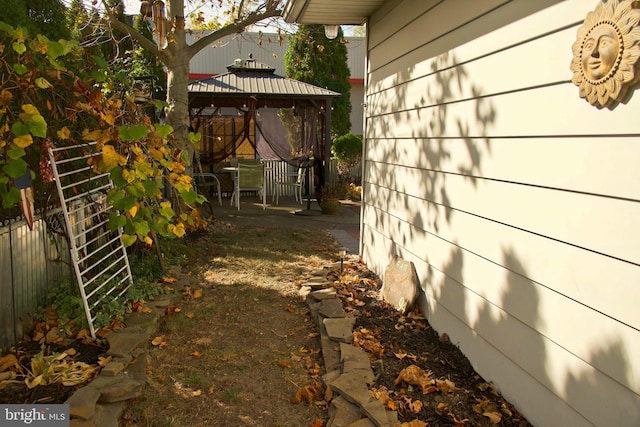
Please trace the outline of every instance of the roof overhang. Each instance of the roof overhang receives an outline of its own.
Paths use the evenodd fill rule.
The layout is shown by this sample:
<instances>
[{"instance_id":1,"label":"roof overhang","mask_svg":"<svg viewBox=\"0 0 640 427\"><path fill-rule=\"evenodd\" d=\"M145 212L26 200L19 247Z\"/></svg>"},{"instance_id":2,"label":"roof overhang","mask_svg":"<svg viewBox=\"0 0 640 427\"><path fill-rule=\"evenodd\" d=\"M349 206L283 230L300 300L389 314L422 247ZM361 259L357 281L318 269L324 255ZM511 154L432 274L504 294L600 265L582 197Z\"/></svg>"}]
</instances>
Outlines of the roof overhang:
<instances>
[{"instance_id":1,"label":"roof overhang","mask_svg":"<svg viewBox=\"0 0 640 427\"><path fill-rule=\"evenodd\" d=\"M384 0L286 0L284 7L283 16L286 22L291 23L314 24L347 25L360 25L364 24L372 13L380 7Z\"/></svg>"}]
</instances>

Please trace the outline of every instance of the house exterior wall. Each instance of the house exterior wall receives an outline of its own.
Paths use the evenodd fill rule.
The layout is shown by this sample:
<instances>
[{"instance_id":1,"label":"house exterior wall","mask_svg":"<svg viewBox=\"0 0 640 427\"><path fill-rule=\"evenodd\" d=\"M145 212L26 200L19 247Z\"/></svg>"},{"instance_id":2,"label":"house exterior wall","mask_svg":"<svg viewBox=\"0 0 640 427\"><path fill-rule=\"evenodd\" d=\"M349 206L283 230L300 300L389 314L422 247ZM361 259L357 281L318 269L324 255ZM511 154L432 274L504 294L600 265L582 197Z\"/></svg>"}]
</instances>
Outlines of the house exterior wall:
<instances>
[{"instance_id":1,"label":"house exterior wall","mask_svg":"<svg viewBox=\"0 0 640 427\"><path fill-rule=\"evenodd\" d=\"M368 266L381 276L394 255L414 262L424 292L419 303L435 330L447 333L485 379L492 382L535 426L640 426L640 250L640 129L638 125L640 91L612 110L595 108L580 97L569 70L576 33L587 13L595 8L597 0L541 1L390 0L368 20L368 37L361 253Z\"/></svg>"}]
</instances>

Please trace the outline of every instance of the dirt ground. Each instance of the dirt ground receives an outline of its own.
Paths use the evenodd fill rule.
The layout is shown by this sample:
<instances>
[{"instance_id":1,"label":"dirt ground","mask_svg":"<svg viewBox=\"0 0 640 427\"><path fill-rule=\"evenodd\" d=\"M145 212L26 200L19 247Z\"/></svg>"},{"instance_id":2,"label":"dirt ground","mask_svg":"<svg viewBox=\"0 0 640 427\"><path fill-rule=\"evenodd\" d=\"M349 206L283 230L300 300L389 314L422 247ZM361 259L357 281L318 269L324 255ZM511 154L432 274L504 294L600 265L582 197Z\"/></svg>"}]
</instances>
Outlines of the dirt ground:
<instances>
[{"instance_id":1,"label":"dirt ground","mask_svg":"<svg viewBox=\"0 0 640 427\"><path fill-rule=\"evenodd\" d=\"M156 336L149 345L148 384L141 398L128 402L120 426L263 426L318 427L326 425L331 396L323 387L320 378L324 373L318 332L306 304L298 296L298 288L311 273L336 260L337 244L322 228L304 228L236 226L218 220L208 231L189 237L181 273L191 279L186 287L175 290L183 294L183 302L169 309ZM531 426L488 382L475 372L463 354L443 336L439 335L417 311L405 317L380 300L377 293L382 282L359 261L347 262L342 275L335 274L332 279L346 309L356 317L354 332L355 344L368 351L377 378L371 388L373 395L399 414L399 421L404 427L437 426ZM51 386L29 390L13 386L0 390L0 403L61 403L74 391L73 387ZM91 364L105 349L94 347L77 349ZM39 351L32 344L18 346L23 363L27 363L29 351ZM309 405L303 390L312 390L315 394Z\"/></svg>"}]
</instances>

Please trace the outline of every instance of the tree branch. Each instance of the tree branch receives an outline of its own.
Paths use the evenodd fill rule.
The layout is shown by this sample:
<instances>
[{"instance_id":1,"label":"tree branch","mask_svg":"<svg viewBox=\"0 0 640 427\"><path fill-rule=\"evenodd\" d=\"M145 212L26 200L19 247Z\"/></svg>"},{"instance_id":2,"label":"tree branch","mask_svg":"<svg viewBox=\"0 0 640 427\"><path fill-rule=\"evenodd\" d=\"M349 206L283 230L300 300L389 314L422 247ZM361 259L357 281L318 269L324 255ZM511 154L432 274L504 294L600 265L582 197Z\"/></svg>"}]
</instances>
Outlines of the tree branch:
<instances>
[{"instance_id":1,"label":"tree branch","mask_svg":"<svg viewBox=\"0 0 640 427\"><path fill-rule=\"evenodd\" d=\"M201 50L219 39L232 34L241 32L245 28L258 22L264 19L281 16L282 11L276 8L269 7L264 11L259 13L255 12L250 13L245 19L226 26L209 34L206 36L201 38L188 47L189 57L191 58Z\"/></svg>"},{"instance_id":2,"label":"tree branch","mask_svg":"<svg viewBox=\"0 0 640 427\"><path fill-rule=\"evenodd\" d=\"M152 53L157 57L160 55L160 51L156 43L144 36L133 27L117 19L117 18L103 0L103 5L109 20L110 25L114 28L124 33L128 34L135 40L145 49Z\"/></svg>"}]
</instances>

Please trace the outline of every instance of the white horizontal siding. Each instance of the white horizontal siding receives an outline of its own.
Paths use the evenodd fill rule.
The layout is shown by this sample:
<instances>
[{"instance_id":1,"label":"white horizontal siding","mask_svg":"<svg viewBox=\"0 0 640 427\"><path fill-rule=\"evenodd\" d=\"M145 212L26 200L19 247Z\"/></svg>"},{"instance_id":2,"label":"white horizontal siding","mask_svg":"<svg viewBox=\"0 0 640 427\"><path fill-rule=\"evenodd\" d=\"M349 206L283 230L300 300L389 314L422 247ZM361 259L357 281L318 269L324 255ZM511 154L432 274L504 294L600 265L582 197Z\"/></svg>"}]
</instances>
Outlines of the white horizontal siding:
<instances>
[{"instance_id":1,"label":"white horizontal siding","mask_svg":"<svg viewBox=\"0 0 640 427\"><path fill-rule=\"evenodd\" d=\"M366 99L366 147L362 241L364 260L381 275L393 254L414 261L427 298L423 302L433 326L453 337L481 374L496 382L535 425L637 425L640 421L640 316L636 306L640 298L640 170L640 131L636 120L640 94L613 110L598 110L579 97L569 69L577 27L595 4L586 0L570 0L536 12L556 1L539 2L515 1L470 2L449 0L425 2L408 9L406 1L390 1L370 21L369 82Z\"/></svg>"},{"instance_id":2,"label":"white horizontal siding","mask_svg":"<svg viewBox=\"0 0 640 427\"><path fill-rule=\"evenodd\" d=\"M481 139L454 137L447 138L391 139L374 140L370 145L369 156L370 161L385 163L389 165L400 164L407 167L436 169L443 172L532 185L640 201L640 177L636 170L640 156L640 138L610 137L605 145L599 138L577 138L573 137ZM474 168L470 162L473 157L480 157L481 168ZM587 181L584 176L595 175L601 179ZM438 156L428 156L427 153L442 153L438 162Z\"/></svg>"}]
</instances>

